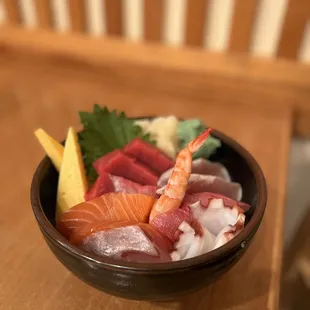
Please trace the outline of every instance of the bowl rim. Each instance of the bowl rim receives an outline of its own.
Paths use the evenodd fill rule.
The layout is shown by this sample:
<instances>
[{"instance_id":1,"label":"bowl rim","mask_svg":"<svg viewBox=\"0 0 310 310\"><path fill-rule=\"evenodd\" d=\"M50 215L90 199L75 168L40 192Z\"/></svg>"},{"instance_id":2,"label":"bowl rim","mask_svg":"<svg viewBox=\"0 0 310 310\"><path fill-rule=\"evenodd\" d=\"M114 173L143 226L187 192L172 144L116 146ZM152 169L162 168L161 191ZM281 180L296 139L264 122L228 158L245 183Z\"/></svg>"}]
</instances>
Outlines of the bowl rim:
<instances>
[{"instance_id":1,"label":"bowl rim","mask_svg":"<svg viewBox=\"0 0 310 310\"><path fill-rule=\"evenodd\" d=\"M245 248L248 237L253 236L259 227L266 209L267 199L267 187L265 178L261 168L250 152L235 140L215 128L212 132L212 136L216 137L240 154L252 171L257 185L258 191L257 205L251 219L241 232L231 240L224 245L216 249L201 255L189 259L172 262L153 263L145 263L118 261L114 259L89 253L73 245L62 235L55 228L45 215L41 204L40 195L40 187L44 173L52 164L49 158L45 156L38 165L32 179L30 194L30 198L33 212L39 226L44 236L48 238L54 245L61 248L67 253L85 261L89 265L93 267L99 267L118 272L125 271L131 273L166 273L180 271L189 268L199 268L203 265L208 265L222 259L241 248ZM133 119L143 119L140 116ZM143 117L145 119L153 117Z\"/></svg>"}]
</instances>

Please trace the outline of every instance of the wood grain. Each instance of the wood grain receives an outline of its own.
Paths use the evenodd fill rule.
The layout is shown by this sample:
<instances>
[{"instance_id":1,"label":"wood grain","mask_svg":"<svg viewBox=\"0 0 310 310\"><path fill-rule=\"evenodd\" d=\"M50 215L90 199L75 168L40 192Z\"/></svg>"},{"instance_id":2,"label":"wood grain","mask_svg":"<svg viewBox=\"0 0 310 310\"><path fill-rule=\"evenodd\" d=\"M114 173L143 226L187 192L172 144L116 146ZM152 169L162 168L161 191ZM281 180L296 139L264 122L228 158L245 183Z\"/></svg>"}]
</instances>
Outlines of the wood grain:
<instances>
[{"instance_id":1,"label":"wood grain","mask_svg":"<svg viewBox=\"0 0 310 310\"><path fill-rule=\"evenodd\" d=\"M303 257L310 261L310 208L304 212L303 217L299 226L296 231L293 239L286 251L285 259L283 263L283 268L285 275L289 276L293 268L296 268L298 263L299 258Z\"/></svg>"},{"instance_id":2,"label":"wood grain","mask_svg":"<svg viewBox=\"0 0 310 310\"><path fill-rule=\"evenodd\" d=\"M230 52L243 53L247 53L249 50L252 35L253 25L255 22L256 13L260 0L236 0L235 3L234 13L232 23L229 46L228 48Z\"/></svg>"},{"instance_id":3,"label":"wood grain","mask_svg":"<svg viewBox=\"0 0 310 310\"><path fill-rule=\"evenodd\" d=\"M164 3L163 0L156 0L158 1L150 0L144 0L144 36L145 40L150 41L156 41L160 42L162 38L163 16Z\"/></svg>"},{"instance_id":4,"label":"wood grain","mask_svg":"<svg viewBox=\"0 0 310 310\"><path fill-rule=\"evenodd\" d=\"M47 57L51 62L64 63L77 63L81 66L96 68L99 76L109 70L111 77L119 78L127 81L133 87L141 87L148 82L146 78L152 80L157 91L181 94L186 97L189 92L201 100L220 102L237 102L251 107L256 105L265 106L265 98L274 97L273 101L268 103L281 110L283 104L289 103L294 105L295 111L294 127L295 133L304 136L310 136L310 108L309 104L310 88L310 66L300 63L281 60L266 60L237 55L219 54L196 49L166 47L160 44L142 43L131 43L112 38L96 39L76 34L72 35L58 34L42 30L25 30L3 25L0 29L0 54L16 52L26 57L30 53L41 57L43 63ZM126 67L135 68L135 70L122 70ZM237 97L242 90L243 96ZM184 80L183 75L189 77Z\"/></svg>"},{"instance_id":5,"label":"wood grain","mask_svg":"<svg viewBox=\"0 0 310 310\"><path fill-rule=\"evenodd\" d=\"M110 35L115 36L119 36L123 35L123 29L122 8L122 0L105 0L106 23L107 25L107 34Z\"/></svg>"},{"instance_id":6,"label":"wood grain","mask_svg":"<svg viewBox=\"0 0 310 310\"><path fill-rule=\"evenodd\" d=\"M3 212L5 220L4 234L0 234L1 242L0 254L3 259L0 264L0 272L5 281L0 298L0 309L19 309L26 304L33 309L192 309L205 309L207 304L210 309L277 309L278 299L286 182L286 169L291 130L290 90L282 85L296 84L300 87L310 82L303 67L292 67L286 63L247 62L242 58L232 58L190 50L168 49L161 46L131 44L109 39L92 40L83 36L56 36L44 31L25 32L5 27L0 33L0 100L9 104L0 105L1 129L4 134L0 136L2 145L7 146L1 154L2 190L6 192ZM42 127L58 139L62 139L69 125L78 126L77 111L91 108L94 101L125 111L132 116L169 114L173 113L180 117L199 117L208 124L234 137L254 154L266 174L269 194L268 203L264 221L251 247L242 260L217 283L208 288L175 302L150 304L121 300L98 292L75 278L58 263L45 245L35 224L30 208L14 208L10 206L24 206L28 201L29 182L35 166L43 154L32 134L33 128ZM11 186L12 171L18 161L20 167L13 176L19 180L17 188ZM21 157L19 149L27 150L27 157ZM259 142L264 136L264 148ZM10 141L20 141L17 145ZM273 148L273 156L269 155Z\"/></svg>"},{"instance_id":7,"label":"wood grain","mask_svg":"<svg viewBox=\"0 0 310 310\"><path fill-rule=\"evenodd\" d=\"M186 22L186 33L185 40L186 44L196 46L202 46L204 39L204 33L205 21L207 17L206 12L206 8L208 4L208 0L195 0L193 1L188 1L187 5Z\"/></svg>"},{"instance_id":8,"label":"wood grain","mask_svg":"<svg viewBox=\"0 0 310 310\"><path fill-rule=\"evenodd\" d=\"M21 22L21 15L20 13L18 0L4 0L1 2L3 2L5 10L6 10L7 22L11 24L20 24Z\"/></svg>"},{"instance_id":9,"label":"wood grain","mask_svg":"<svg viewBox=\"0 0 310 310\"><path fill-rule=\"evenodd\" d=\"M52 9L51 11L50 1L48 0L34 0L34 3L36 10L38 25L39 27L48 28L52 28L53 26Z\"/></svg>"},{"instance_id":10,"label":"wood grain","mask_svg":"<svg viewBox=\"0 0 310 310\"><path fill-rule=\"evenodd\" d=\"M305 309L309 308L309 289L306 284L310 282L310 208L304 212L304 214L300 224L296 231L293 239L289 246L285 251L283 263L281 298L283 300L283 304L288 306L292 309ZM299 300L299 306L295 303Z\"/></svg>"},{"instance_id":11,"label":"wood grain","mask_svg":"<svg viewBox=\"0 0 310 310\"><path fill-rule=\"evenodd\" d=\"M283 221L286 185L286 168L290 143L291 127L291 110L289 105L283 105L279 111L270 103L275 100L274 96L265 97L266 107L254 105L250 108L237 99L245 96L242 88L231 97L229 93L223 102L199 98L187 88L183 94L163 88L158 92L158 79L170 87L169 80L178 76L186 82L190 80L188 76L177 73L173 75L168 67L157 70L127 64L122 61L123 76L115 64L107 65L103 71L94 66L70 58L30 56L24 57L19 53L1 54L0 89L0 100L8 104L0 106L0 128L3 133L0 137L0 144L6 146L0 154L1 174L0 185L4 193L2 213L5 220L1 222L0 249L1 260L0 267L2 282L0 298L0 309L22 309L26 306L33 310L72 309L127 309L131 310L140 309L152 310L167 309L233 309L278 309L278 301ZM243 258L215 284L201 291L170 303L149 303L122 300L97 291L71 275L54 257L45 244L29 207L29 185L34 169L44 154L33 135L33 130L40 126L58 139L62 139L69 125L78 126L78 110L89 110L95 101L127 112L130 116L174 114L180 117L199 117L209 125L225 132L241 143L255 156L266 175L269 193L268 204L263 222L251 246ZM264 148L256 141L260 141L264 137ZM14 187L10 186L17 178L18 182ZM253 99L258 101L262 99L252 95ZM28 156L21 156L22 149ZM240 83L246 89L243 79ZM272 148L274 156L269 156ZM15 169L18 161L20 169ZM144 84L139 85L143 79Z\"/></svg>"},{"instance_id":12,"label":"wood grain","mask_svg":"<svg viewBox=\"0 0 310 310\"><path fill-rule=\"evenodd\" d=\"M69 16L70 16L71 26L71 30L74 32L82 32L86 31L87 28L86 23L85 11L84 0L68 0Z\"/></svg>"},{"instance_id":13,"label":"wood grain","mask_svg":"<svg viewBox=\"0 0 310 310\"><path fill-rule=\"evenodd\" d=\"M288 5L287 11L282 31L278 48L277 56L290 59L295 59L297 58L301 43L303 38L305 27L307 22L310 18L310 1L298 0L289 0Z\"/></svg>"},{"instance_id":14,"label":"wood grain","mask_svg":"<svg viewBox=\"0 0 310 310\"><path fill-rule=\"evenodd\" d=\"M3 50L8 49L19 50L20 48L23 53L31 50L38 53L43 56L51 57L64 56L71 57L93 65L98 65L103 62L109 61L114 62L121 60L127 63L140 64L146 66L162 68L162 67L178 71L187 71L191 73L196 73L201 75L210 73L216 76L230 77L238 79L242 78L260 82L273 83L288 87L292 86L301 89L309 89L310 85L310 67L304 64L282 60L277 61L233 55L226 55L193 49L168 47L158 44L144 44L125 42L122 40L112 38L98 39L76 34L61 34L39 29L21 29L6 25L0 27L0 44Z\"/></svg>"}]
</instances>

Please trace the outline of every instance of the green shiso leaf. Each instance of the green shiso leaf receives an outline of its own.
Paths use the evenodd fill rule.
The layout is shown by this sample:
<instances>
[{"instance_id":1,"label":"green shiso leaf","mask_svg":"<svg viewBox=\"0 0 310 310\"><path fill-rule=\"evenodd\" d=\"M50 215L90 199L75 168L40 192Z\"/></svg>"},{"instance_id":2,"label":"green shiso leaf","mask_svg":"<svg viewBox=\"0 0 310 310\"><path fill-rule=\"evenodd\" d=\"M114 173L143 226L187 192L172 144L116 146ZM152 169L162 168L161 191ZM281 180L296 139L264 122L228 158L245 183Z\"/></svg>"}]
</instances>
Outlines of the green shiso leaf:
<instances>
[{"instance_id":1,"label":"green shiso leaf","mask_svg":"<svg viewBox=\"0 0 310 310\"><path fill-rule=\"evenodd\" d=\"M202 133L207 127L198 119L188 119L190 120L181 121L179 122L178 131L179 145L180 149L184 148L190 141L194 139ZM193 160L202 157L207 158L211 156L216 150L218 148L221 146L221 141L211 136L210 135L205 142L200 148L193 156Z\"/></svg>"},{"instance_id":2,"label":"green shiso leaf","mask_svg":"<svg viewBox=\"0 0 310 310\"><path fill-rule=\"evenodd\" d=\"M132 140L137 137L151 143L156 143L155 141L151 141L149 135L143 134L142 128L134 123L134 120L127 117L125 113L119 113L115 110L109 111L107 107L101 107L97 104L95 104L92 112L79 112L80 119L83 129L79 135L79 141L83 155L84 163L88 178L91 183L96 179L97 175L92 165L94 161L106 154L116 149L122 148Z\"/></svg>"}]
</instances>

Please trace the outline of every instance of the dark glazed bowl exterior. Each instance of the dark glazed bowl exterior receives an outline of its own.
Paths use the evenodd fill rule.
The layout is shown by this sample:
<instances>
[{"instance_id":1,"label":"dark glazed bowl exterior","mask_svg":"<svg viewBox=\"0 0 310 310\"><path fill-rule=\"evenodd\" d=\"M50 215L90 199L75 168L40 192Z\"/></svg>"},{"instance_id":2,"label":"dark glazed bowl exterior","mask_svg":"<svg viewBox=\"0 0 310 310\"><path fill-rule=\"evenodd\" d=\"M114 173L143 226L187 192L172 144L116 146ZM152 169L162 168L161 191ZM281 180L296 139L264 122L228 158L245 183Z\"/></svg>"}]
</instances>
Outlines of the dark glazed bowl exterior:
<instances>
[{"instance_id":1,"label":"dark glazed bowl exterior","mask_svg":"<svg viewBox=\"0 0 310 310\"><path fill-rule=\"evenodd\" d=\"M209 160L220 162L227 168L231 175L233 181L239 182L243 188L243 201L252 205L247 214L245 229L233 239L223 246L206 254L191 259L170 263L155 263L149 264L120 262L109 258L105 258L92 255L70 244L55 228L55 211L58 174L47 157L42 160L33 177L31 189L31 201L34 214L41 231L47 244L58 260L75 275L83 281L96 288L107 293L129 299L155 301L173 299L201 288L213 282L233 266L241 257L248 247L261 223L265 210L267 198L267 192L265 179L259 166L250 153L235 141L217 130L211 134L222 141L222 147Z\"/></svg>"}]
</instances>

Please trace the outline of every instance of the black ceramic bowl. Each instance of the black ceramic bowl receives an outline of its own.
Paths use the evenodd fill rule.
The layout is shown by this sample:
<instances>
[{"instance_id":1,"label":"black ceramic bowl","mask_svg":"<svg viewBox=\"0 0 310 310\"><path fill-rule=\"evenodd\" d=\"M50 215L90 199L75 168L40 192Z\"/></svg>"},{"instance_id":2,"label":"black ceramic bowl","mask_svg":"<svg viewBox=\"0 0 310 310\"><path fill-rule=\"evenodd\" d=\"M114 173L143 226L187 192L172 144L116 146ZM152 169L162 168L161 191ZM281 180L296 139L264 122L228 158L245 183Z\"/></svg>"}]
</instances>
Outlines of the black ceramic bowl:
<instances>
[{"instance_id":1,"label":"black ceramic bowl","mask_svg":"<svg viewBox=\"0 0 310 310\"><path fill-rule=\"evenodd\" d=\"M222 146L211 159L221 163L227 168L231 175L233 181L239 182L243 188L243 201L253 206L246 214L247 218L245 229L233 239L223 246L206 254L191 259L170 263L154 263L150 264L118 262L112 259L95 256L73 246L56 230L54 217L55 213L56 193L58 175L51 162L46 156L37 168L32 181L31 194L31 201L34 214L38 224L48 246L60 262L81 280L104 292L129 299L154 301L171 299L199 289L213 282L233 266L241 257L248 247L261 223L266 206L267 192L264 176L259 166L250 153L235 141L217 130L211 134L222 141Z\"/></svg>"}]
</instances>

